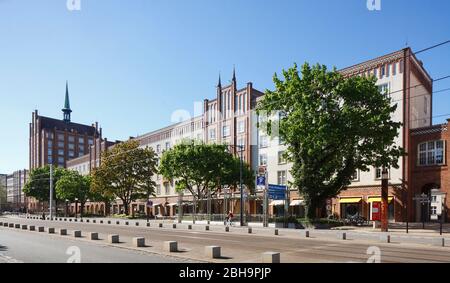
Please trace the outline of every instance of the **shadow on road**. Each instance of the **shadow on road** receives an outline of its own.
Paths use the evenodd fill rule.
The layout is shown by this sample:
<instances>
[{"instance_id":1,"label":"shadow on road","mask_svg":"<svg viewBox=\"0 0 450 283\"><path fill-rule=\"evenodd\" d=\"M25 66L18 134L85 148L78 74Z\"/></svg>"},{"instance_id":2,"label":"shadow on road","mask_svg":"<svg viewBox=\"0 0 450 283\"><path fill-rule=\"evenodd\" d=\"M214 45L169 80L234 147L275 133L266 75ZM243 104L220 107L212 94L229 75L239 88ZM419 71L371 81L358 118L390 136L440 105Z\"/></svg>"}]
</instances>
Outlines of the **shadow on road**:
<instances>
[{"instance_id":1,"label":"shadow on road","mask_svg":"<svg viewBox=\"0 0 450 283\"><path fill-rule=\"evenodd\" d=\"M9 249L7 247L0 244L0 251L6 251Z\"/></svg>"}]
</instances>

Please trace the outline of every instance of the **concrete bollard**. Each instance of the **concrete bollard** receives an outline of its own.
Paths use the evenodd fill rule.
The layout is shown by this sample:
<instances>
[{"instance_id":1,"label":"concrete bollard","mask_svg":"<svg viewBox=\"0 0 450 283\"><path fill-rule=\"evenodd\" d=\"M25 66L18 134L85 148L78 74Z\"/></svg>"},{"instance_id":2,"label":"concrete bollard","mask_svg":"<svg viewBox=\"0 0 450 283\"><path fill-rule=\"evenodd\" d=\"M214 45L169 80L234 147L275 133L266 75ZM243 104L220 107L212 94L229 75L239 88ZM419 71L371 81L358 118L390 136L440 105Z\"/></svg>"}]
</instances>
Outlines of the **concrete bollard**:
<instances>
[{"instance_id":1,"label":"concrete bollard","mask_svg":"<svg viewBox=\"0 0 450 283\"><path fill-rule=\"evenodd\" d=\"M63 236L67 235L67 230L65 229L60 229L59 231L60 233L59 234Z\"/></svg>"},{"instance_id":2,"label":"concrete bollard","mask_svg":"<svg viewBox=\"0 0 450 283\"><path fill-rule=\"evenodd\" d=\"M116 225L119 225L120 223L120 221L116 221Z\"/></svg>"},{"instance_id":3,"label":"concrete bollard","mask_svg":"<svg viewBox=\"0 0 450 283\"><path fill-rule=\"evenodd\" d=\"M137 222L136 221L135 226L139 226L139 222Z\"/></svg>"},{"instance_id":4,"label":"concrete bollard","mask_svg":"<svg viewBox=\"0 0 450 283\"><path fill-rule=\"evenodd\" d=\"M22 225L22 230L27 230L28 229L28 225Z\"/></svg>"},{"instance_id":5,"label":"concrete bollard","mask_svg":"<svg viewBox=\"0 0 450 283\"><path fill-rule=\"evenodd\" d=\"M175 228L176 230L177 225L175 224L172 225L174 230Z\"/></svg>"},{"instance_id":6,"label":"concrete bollard","mask_svg":"<svg viewBox=\"0 0 450 283\"><path fill-rule=\"evenodd\" d=\"M108 242L112 244L113 243L119 243L119 235L108 235Z\"/></svg>"},{"instance_id":7,"label":"concrete bollard","mask_svg":"<svg viewBox=\"0 0 450 283\"><path fill-rule=\"evenodd\" d=\"M18 229L22 228L21 227L21 225L19 224L15 224L15 228Z\"/></svg>"},{"instance_id":8,"label":"concrete bollard","mask_svg":"<svg viewBox=\"0 0 450 283\"><path fill-rule=\"evenodd\" d=\"M279 235L279 230L277 229L274 230L274 235Z\"/></svg>"},{"instance_id":9,"label":"concrete bollard","mask_svg":"<svg viewBox=\"0 0 450 283\"><path fill-rule=\"evenodd\" d=\"M89 234L89 239L92 240L99 240L98 234L99 233L91 232Z\"/></svg>"},{"instance_id":10,"label":"concrete bollard","mask_svg":"<svg viewBox=\"0 0 450 283\"><path fill-rule=\"evenodd\" d=\"M205 226L205 230L208 231L210 230L210 228L207 224L207 226Z\"/></svg>"},{"instance_id":11,"label":"concrete bollard","mask_svg":"<svg viewBox=\"0 0 450 283\"><path fill-rule=\"evenodd\" d=\"M55 228L48 228L48 233L50 234L54 234L55 232Z\"/></svg>"},{"instance_id":12,"label":"concrete bollard","mask_svg":"<svg viewBox=\"0 0 450 283\"><path fill-rule=\"evenodd\" d=\"M306 238L309 238L310 236L310 231L304 230L305 231L301 231L301 235Z\"/></svg>"},{"instance_id":13,"label":"concrete bollard","mask_svg":"<svg viewBox=\"0 0 450 283\"><path fill-rule=\"evenodd\" d=\"M80 219L80 222L84 222L84 220L82 219ZM75 219L75 223L77 220L78 219Z\"/></svg>"},{"instance_id":14,"label":"concrete bollard","mask_svg":"<svg viewBox=\"0 0 450 283\"><path fill-rule=\"evenodd\" d=\"M64 217L64 221L67 221L66 217L65 219Z\"/></svg>"},{"instance_id":15,"label":"concrete bollard","mask_svg":"<svg viewBox=\"0 0 450 283\"><path fill-rule=\"evenodd\" d=\"M163 223L159 223L158 227L161 228L163 228Z\"/></svg>"},{"instance_id":16,"label":"concrete bollard","mask_svg":"<svg viewBox=\"0 0 450 283\"><path fill-rule=\"evenodd\" d=\"M432 241L433 246L445 247L445 238L433 238Z\"/></svg>"},{"instance_id":17,"label":"concrete bollard","mask_svg":"<svg viewBox=\"0 0 450 283\"><path fill-rule=\"evenodd\" d=\"M93 223L96 223L96 220L93 220Z\"/></svg>"},{"instance_id":18,"label":"concrete bollard","mask_svg":"<svg viewBox=\"0 0 450 283\"><path fill-rule=\"evenodd\" d=\"M264 254L263 252L262 259L263 263L280 263L280 253L276 252L265 252Z\"/></svg>"},{"instance_id":19,"label":"concrete bollard","mask_svg":"<svg viewBox=\"0 0 450 283\"><path fill-rule=\"evenodd\" d=\"M44 227L40 226L39 228L38 226L38 232L44 232Z\"/></svg>"},{"instance_id":20,"label":"concrete bollard","mask_svg":"<svg viewBox=\"0 0 450 283\"><path fill-rule=\"evenodd\" d=\"M338 236L338 239L342 240L346 240L347 239L346 234L345 232L341 232L343 233L338 233L337 238Z\"/></svg>"},{"instance_id":21,"label":"concrete bollard","mask_svg":"<svg viewBox=\"0 0 450 283\"><path fill-rule=\"evenodd\" d=\"M252 228L250 227L248 227L248 234L252 234Z\"/></svg>"},{"instance_id":22,"label":"concrete bollard","mask_svg":"<svg viewBox=\"0 0 450 283\"><path fill-rule=\"evenodd\" d=\"M132 241L133 242L133 246L136 247L145 247L145 238L143 237L134 237Z\"/></svg>"},{"instance_id":23,"label":"concrete bollard","mask_svg":"<svg viewBox=\"0 0 450 283\"><path fill-rule=\"evenodd\" d=\"M169 252L177 252L178 250L178 243L175 241L165 241L164 244L164 251Z\"/></svg>"},{"instance_id":24,"label":"concrete bollard","mask_svg":"<svg viewBox=\"0 0 450 283\"><path fill-rule=\"evenodd\" d=\"M188 225L188 230L192 230L192 225Z\"/></svg>"},{"instance_id":25,"label":"concrete bollard","mask_svg":"<svg viewBox=\"0 0 450 283\"><path fill-rule=\"evenodd\" d=\"M4 222L6 223L3 223L4 228L5 227L8 227L8 223Z\"/></svg>"},{"instance_id":26,"label":"concrete bollard","mask_svg":"<svg viewBox=\"0 0 450 283\"><path fill-rule=\"evenodd\" d=\"M381 234L380 237L380 241L386 243L390 243L391 241L391 236L387 234Z\"/></svg>"},{"instance_id":27,"label":"concrete bollard","mask_svg":"<svg viewBox=\"0 0 450 283\"><path fill-rule=\"evenodd\" d=\"M150 222L147 222L146 226L149 227L150 227Z\"/></svg>"},{"instance_id":28,"label":"concrete bollard","mask_svg":"<svg viewBox=\"0 0 450 283\"><path fill-rule=\"evenodd\" d=\"M29 226L29 230L31 231L35 231L35 226Z\"/></svg>"},{"instance_id":29,"label":"concrete bollard","mask_svg":"<svg viewBox=\"0 0 450 283\"><path fill-rule=\"evenodd\" d=\"M86 219L86 223L89 223L91 221L88 219Z\"/></svg>"},{"instance_id":30,"label":"concrete bollard","mask_svg":"<svg viewBox=\"0 0 450 283\"><path fill-rule=\"evenodd\" d=\"M107 224L111 224L111 221L107 221Z\"/></svg>"},{"instance_id":31,"label":"concrete bollard","mask_svg":"<svg viewBox=\"0 0 450 283\"><path fill-rule=\"evenodd\" d=\"M9 227L8 225L9 228L14 228L14 223L9 223Z\"/></svg>"},{"instance_id":32,"label":"concrete bollard","mask_svg":"<svg viewBox=\"0 0 450 283\"><path fill-rule=\"evenodd\" d=\"M78 238L82 237L82 231L78 230L77 230L73 232L74 236L74 237Z\"/></svg>"},{"instance_id":33,"label":"concrete bollard","mask_svg":"<svg viewBox=\"0 0 450 283\"><path fill-rule=\"evenodd\" d=\"M103 220L100 220L100 224L103 224Z\"/></svg>"},{"instance_id":34,"label":"concrete bollard","mask_svg":"<svg viewBox=\"0 0 450 283\"><path fill-rule=\"evenodd\" d=\"M72 222L72 219L69 219L69 222Z\"/></svg>"},{"instance_id":35,"label":"concrete bollard","mask_svg":"<svg viewBox=\"0 0 450 283\"><path fill-rule=\"evenodd\" d=\"M221 256L221 247L219 246L206 246L205 249L205 256L209 258L220 258Z\"/></svg>"},{"instance_id":36,"label":"concrete bollard","mask_svg":"<svg viewBox=\"0 0 450 283\"><path fill-rule=\"evenodd\" d=\"M127 221L126 220L125 225L129 225L129 222Z\"/></svg>"}]
</instances>

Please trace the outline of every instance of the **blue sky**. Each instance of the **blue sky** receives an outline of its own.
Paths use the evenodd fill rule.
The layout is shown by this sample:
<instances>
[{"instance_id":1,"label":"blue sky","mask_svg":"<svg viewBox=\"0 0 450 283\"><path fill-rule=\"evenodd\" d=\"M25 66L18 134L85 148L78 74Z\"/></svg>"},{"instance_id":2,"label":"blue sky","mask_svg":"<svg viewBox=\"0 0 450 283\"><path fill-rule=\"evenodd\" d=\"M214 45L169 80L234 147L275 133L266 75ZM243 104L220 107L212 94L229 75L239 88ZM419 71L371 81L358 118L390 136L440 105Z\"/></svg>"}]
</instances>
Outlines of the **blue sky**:
<instances>
[{"instance_id":1,"label":"blue sky","mask_svg":"<svg viewBox=\"0 0 450 283\"><path fill-rule=\"evenodd\" d=\"M193 111L193 102L214 97L219 71L224 81L229 82L235 63L239 87L252 80L255 88L262 90L272 87L272 75L296 62L300 64L306 61L341 68L409 46L416 50L450 39L450 0L425 1L413 0L381 0L381 11L368 11L365 0L221 0L81 0L81 11L68 11L65 0L0 0L0 172L5 173L28 167L28 124L31 120L31 112L37 108L42 115L62 118L61 108L64 102L65 81L69 80L73 121L89 124L98 121L103 128L103 134L111 140L142 134L169 124L171 112L178 109ZM419 55L433 79L450 74L450 44ZM444 92L434 96L433 115L450 114L450 92ZM450 87L450 79L435 84L435 90ZM444 122L448 116L434 119L435 123Z\"/></svg>"}]
</instances>

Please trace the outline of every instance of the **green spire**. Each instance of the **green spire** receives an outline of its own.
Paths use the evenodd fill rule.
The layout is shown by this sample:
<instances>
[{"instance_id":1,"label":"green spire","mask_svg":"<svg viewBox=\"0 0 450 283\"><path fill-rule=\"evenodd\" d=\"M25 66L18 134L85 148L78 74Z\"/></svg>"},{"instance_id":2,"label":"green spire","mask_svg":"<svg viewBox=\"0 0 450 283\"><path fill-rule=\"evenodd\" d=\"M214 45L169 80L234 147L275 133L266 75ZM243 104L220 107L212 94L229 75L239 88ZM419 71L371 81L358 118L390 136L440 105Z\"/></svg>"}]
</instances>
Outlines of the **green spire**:
<instances>
[{"instance_id":1,"label":"green spire","mask_svg":"<svg viewBox=\"0 0 450 283\"><path fill-rule=\"evenodd\" d=\"M62 110L64 114L63 115L63 120L66 122L70 122L71 120L70 114L72 111L70 108L69 94L68 87L68 83L66 80L66 87L65 100L64 107Z\"/></svg>"}]
</instances>

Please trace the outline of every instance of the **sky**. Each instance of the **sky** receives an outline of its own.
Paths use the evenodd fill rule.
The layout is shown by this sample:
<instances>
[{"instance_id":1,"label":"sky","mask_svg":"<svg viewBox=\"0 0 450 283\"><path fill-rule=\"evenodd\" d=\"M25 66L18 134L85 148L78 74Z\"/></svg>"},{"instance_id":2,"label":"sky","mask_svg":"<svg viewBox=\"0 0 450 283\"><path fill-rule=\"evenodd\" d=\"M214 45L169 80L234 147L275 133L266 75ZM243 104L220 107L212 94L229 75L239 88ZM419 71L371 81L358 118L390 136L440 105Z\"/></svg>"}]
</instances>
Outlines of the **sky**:
<instances>
[{"instance_id":1,"label":"sky","mask_svg":"<svg viewBox=\"0 0 450 283\"><path fill-rule=\"evenodd\" d=\"M230 82L235 65L238 87L244 87L247 82L253 82L255 88L260 90L273 89L273 75L298 63L311 62L342 68L410 46L416 51L450 39L450 0L423 1L415 0L381 0L381 10L375 11L367 9L367 0L111 0L80 0L81 10L67 9L67 0L0 0L0 174L28 168L28 129L32 113L36 108L42 116L62 118L66 80L68 79L73 122L90 124L98 120L108 140L122 140L149 132L171 124L171 114L180 108L194 114L194 102L201 102L206 98L214 98L219 72L224 83ZM417 55L433 78L450 75L450 44ZM450 113L450 91L433 95L433 117ZM434 90L450 88L450 79L434 83ZM433 123L443 123L450 115L435 118Z\"/></svg>"}]
</instances>

